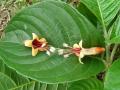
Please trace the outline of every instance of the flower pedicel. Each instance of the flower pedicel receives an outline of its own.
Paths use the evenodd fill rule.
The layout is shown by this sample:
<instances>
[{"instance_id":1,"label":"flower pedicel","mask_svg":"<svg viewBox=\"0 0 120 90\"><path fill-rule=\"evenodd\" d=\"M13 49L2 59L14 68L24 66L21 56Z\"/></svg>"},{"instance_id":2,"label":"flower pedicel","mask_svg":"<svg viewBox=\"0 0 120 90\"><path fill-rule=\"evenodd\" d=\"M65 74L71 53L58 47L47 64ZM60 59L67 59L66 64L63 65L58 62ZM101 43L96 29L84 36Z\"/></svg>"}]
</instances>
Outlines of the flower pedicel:
<instances>
[{"instance_id":1,"label":"flower pedicel","mask_svg":"<svg viewBox=\"0 0 120 90\"><path fill-rule=\"evenodd\" d=\"M24 45L27 47L31 47L32 49L32 56L36 56L38 52L45 51L46 51L47 54L50 55L50 52L54 52L55 50L55 48L49 45L48 44L48 43L45 38L40 38L34 33L32 33L33 39L31 40L26 40L24 41Z\"/></svg>"},{"instance_id":2,"label":"flower pedicel","mask_svg":"<svg viewBox=\"0 0 120 90\"><path fill-rule=\"evenodd\" d=\"M65 43L62 45L67 49L59 49L58 51L59 55L64 55L65 59L67 57L69 57L69 55L74 54L79 58L79 61L82 65L83 63L82 61L81 63L81 58L82 58L86 55L94 55L99 54L105 51L105 49L101 47L97 47L85 48L82 47L82 40L78 43L80 44L74 44L73 47L72 47Z\"/></svg>"}]
</instances>

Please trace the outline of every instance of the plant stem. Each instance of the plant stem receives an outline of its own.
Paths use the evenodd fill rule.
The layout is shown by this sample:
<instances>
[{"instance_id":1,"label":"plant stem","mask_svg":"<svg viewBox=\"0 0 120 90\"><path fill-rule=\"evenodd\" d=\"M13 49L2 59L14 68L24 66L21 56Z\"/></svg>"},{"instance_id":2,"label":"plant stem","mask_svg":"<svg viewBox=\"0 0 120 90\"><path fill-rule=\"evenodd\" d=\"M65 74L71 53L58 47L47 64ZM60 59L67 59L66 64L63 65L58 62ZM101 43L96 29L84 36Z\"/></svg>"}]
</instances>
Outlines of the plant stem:
<instances>
[{"instance_id":1,"label":"plant stem","mask_svg":"<svg viewBox=\"0 0 120 90\"><path fill-rule=\"evenodd\" d=\"M110 54L109 48L110 50L110 44L106 42L107 40L108 42L109 38L105 25L103 23L104 34L105 42L106 54L106 62L109 62L110 57L109 52Z\"/></svg>"},{"instance_id":2,"label":"plant stem","mask_svg":"<svg viewBox=\"0 0 120 90\"><path fill-rule=\"evenodd\" d=\"M109 62L109 57L110 59L109 54L110 50L109 52L110 47L109 43L106 42L106 41L110 40L109 39L108 33L106 27L103 17L103 16L100 5L99 1L97 0L98 5L99 7L101 19L101 21L103 28L104 35L105 41L106 55L106 62Z\"/></svg>"},{"instance_id":3,"label":"plant stem","mask_svg":"<svg viewBox=\"0 0 120 90\"><path fill-rule=\"evenodd\" d=\"M110 64L113 62L114 56L118 46L118 44L115 44L111 53L110 60Z\"/></svg>"}]
</instances>

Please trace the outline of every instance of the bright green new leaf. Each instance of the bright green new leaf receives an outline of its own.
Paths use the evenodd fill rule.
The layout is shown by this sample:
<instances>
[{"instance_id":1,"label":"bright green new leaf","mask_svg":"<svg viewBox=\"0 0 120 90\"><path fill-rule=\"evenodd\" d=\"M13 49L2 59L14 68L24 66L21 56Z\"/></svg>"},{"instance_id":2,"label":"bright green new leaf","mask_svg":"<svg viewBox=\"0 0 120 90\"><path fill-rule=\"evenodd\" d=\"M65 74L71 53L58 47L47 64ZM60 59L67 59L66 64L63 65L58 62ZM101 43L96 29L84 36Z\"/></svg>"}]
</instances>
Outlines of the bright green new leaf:
<instances>
[{"instance_id":1,"label":"bright green new leaf","mask_svg":"<svg viewBox=\"0 0 120 90\"><path fill-rule=\"evenodd\" d=\"M113 64L109 69L106 74L105 79L105 84L104 87L105 85L105 90L120 90L120 84L119 86L120 82L120 59L118 59L118 60L113 63Z\"/></svg>"},{"instance_id":2,"label":"bright green new leaf","mask_svg":"<svg viewBox=\"0 0 120 90\"><path fill-rule=\"evenodd\" d=\"M116 15L120 9L120 0L80 0L83 4L87 6L89 10L90 9L92 13L93 11L94 16L95 14L96 16L102 23L103 24L106 26L110 24L110 23Z\"/></svg>"},{"instance_id":3,"label":"bright green new leaf","mask_svg":"<svg viewBox=\"0 0 120 90\"><path fill-rule=\"evenodd\" d=\"M70 6L65 3L61 2L51 1L44 1L42 2L27 8L23 10L14 17L8 25L5 31L5 37L1 40L0 45L0 54L2 57L5 63L18 72L23 75L41 82L51 83L68 82L78 80L89 77L95 75L104 69L104 65L102 61L97 59L98 58L91 58L85 57L83 60L84 64L80 64L77 57L74 55L69 56L71 57L65 58L55 53L50 56L49 56L44 52L39 53L36 57L32 57L31 52L31 48L28 48L24 46L24 40L32 39L32 34L33 32L37 34L39 36L46 38L49 44L54 46L55 47L63 48L62 43L67 43L72 46L74 43L78 43L82 38L83 42L83 46L86 47L102 46L103 41L102 37L98 31L96 33L96 28L82 15L76 10Z\"/></svg>"}]
</instances>

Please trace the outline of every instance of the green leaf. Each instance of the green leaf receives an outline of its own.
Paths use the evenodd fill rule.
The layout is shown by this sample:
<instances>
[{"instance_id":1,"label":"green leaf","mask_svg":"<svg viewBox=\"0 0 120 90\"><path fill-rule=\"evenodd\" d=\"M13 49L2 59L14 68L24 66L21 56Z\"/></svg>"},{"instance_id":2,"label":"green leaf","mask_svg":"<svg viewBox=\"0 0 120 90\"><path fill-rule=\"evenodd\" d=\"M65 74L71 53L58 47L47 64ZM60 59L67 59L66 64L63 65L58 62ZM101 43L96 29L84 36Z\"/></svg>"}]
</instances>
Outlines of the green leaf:
<instances>
[{"instance_id":1,"label":"green leaf","mask_svg":"<svg viewBox=\"0 0 120 90\"><path fill-rule=\"evenodd\" d=\"M7 89L12 90L40 90L36 88L39 88L41 86L37 85L35 85L35 80L34 83L32 80L30 83L29 79L26 78L18 74L13 70L8 67L3 63L2 58L0 58L0 75L3 74L1 75L5 75L3 79L1 76L2 79L0 79L1 84L2 86L3 84L3 89L1 85L0 89L1 90L9 90ZM9 80L10 81L6 80L7 78L11 79ZM38 84L38 82L36 82L36 84ZM8 87L7 86L7 85L8 85L10 86ZM10 85L9 84L10 82L11 84ZM6 79L4 80L5 77ZM5 84L5 83L6 83L6 87ZM16 85L11 85L14 84ZM5 82L7 82L9 83L7 83Z\"/></svg>"},{"instance_id":2,"label":"green leaf","mask_svg":"<svg viewBox=\"0 0 120 90\"><path fill-rule=\"evenodd\" d=\"M105 77L105 81L104 86L105 86L105 90L119 90L120 88L120 84L119 86L120 82L120 59L119 59L115 61L112 65L107 72Z\"/></svg>"},{"instance_id":3,"label":"green leaf","mask_svg":"<svg viewBox=\"0 0 120 90\"><path fill-rule=\"evenodd\" d=\"M97 23L97 19L95 15L82 3L80 3L80 5L76 8L79 12L85 16L86 16L86 18L90 20L96 27Z\"/></svg>"},{"instance_id":4,"label":"green leaf","mask_svg":"<svg viewBox=\"0 0 120 90\"><path fill-rule=\"evenodd\" d=\"M67 90L68 84L66 83L62 84L59 84L57 90Z\"/></svg>"},{"instance_id":5,"label":"green leaf","mask_svg":"<svg viewBox=\"0 0 120 90\"><path fill-rule=\"evenodd\" d=\"M8 90L36 90L34 89L35 87L35 82L33 81L30 82L19 86L13 87L10 89Z\"/></svg>"},{"instance_id":6,"label":"green leaf","mask_svg":"<svg viewBox=\"0 0 120 90\"><path fill-rule=\"evenodd\" d=\"M29 81L29 79L22 76L18 74L13 70L8 67L3 63L2 58L0 60L0 72L4 73L5 74L11 78L16 84L16 85L20 85L26 83L30 82Z\"/></svg>"},{"instance_id":7,"label":"green leaf","mask_svg":"<svg viewBox=\"0 0 120 90\"><path fill-rule=\"evenodd\" d=\"M0 58L0 72L4 73L6 77L7 77L15 83L15 86L12 86L8 89L11 90L66 90L67 86L63 84L47 84L34 81L30 81L30 80L18 74L13 70L7 67L3 62L1 56ZM2 82L1 80L1 84L3 84L7 82L3 80ZM4 90L1 88L0 86L0 90Z\"/></svg>"},{"instance_id":8,"label":"green leaf","mask_svg":"<svg viewBox=\"0 0 120 90\"><path fill-rule=\"evenodd\" d=\"M90 11L91 9L91 13L92 11L95 16L96 14L96 16L102 23L103 24L106 26L110 24L110 23L116 15L120 9L120 0L80 0L83 4L87 6Z\"/></svg>"},{"instance_id":9,"label":"green leaf","mask_svg":"<svg viewBox=\"0 0 120 90\"><path fill-rule=\"evenodd\" d=\"M0 72L4 72L5 70L5 64L3 62L1 56L0 59Z\"/></svg>"},{"instance_id":10,"label":"green leaf","mask_svg":"<svg viewBox=\"0 0 120 90\"><path fill-rule=\"evenodd\" d=\"M48 84L47 86L47 90L58 90L58 84ZM63 88L63 90L64 90L64 89Z\"/></svg>"},{"instance_id":11,"label":"green leaf","mask_svg":"<svg viewBox=\"0 0 120 90\"><path fill-rule=\"evenodd\" d=\"M31 49L24 46L24 40L27 40L32 38L32 34L33 32L40 36L45 37L51 46L62 48L62 43L67 43L72 46L74 43L78 43L82 38L83 42L83 46L85 47L102 46L103 39L99 32L96 32L96 29L86 18L73 8L65 3L61 2L49 1L43 2L45 1L42 2L37 4L23 10L14 17L11 21L7 27L5 31L5 36L0 43L0 54L7 65L13 68L18 72L23 75L38 81L49 83L51 83L68 82L90 77L90 76L95 75L104 69L104 65L102 61L97 59L98 58L91 58L85 57L83 60L84 64L83 65L79 63L78 59L79 58L74 55L69 56L71 57L65 58L62 56L57 55L56 53L49 56L44 52L39 53L37 56L33 57L31 55ZM94 36L95 38L92 37Z\"/></svg>"},{"instance_id":12,"label":"green leaf","mask_svg":"<svg viewBox=\"0 0 120 90\"><path fill-rule=\"evenodd\" d=\"M16 86L15 82L10 78L4 74L0 72L0 90L7 90L11 88Z\"/></svg>"},{"instance_id":13,"label":"green leaf","mask_svg":"<svg viewBox=\"0 0 120 90\"><path fill-rule=\"evenodd\" d=\"M79 81L73 82L67 90L103 90L104 87L102 82L95 78L90 78L88 79L81 80Z\"/></svg>"},{"instance_id":14,"label":"green leaf","mask_svg":"<svg viewBox=\"0 0 120 90\"><path fill-rule=\"evenodd\" d=\"M112 44L113 43L120 43L120 17L119 15L117 19L111 28L111 39L108 41L107 42Z\"/></svg>"},{"instance_id":15,"label":"green leaf","mask_svg":"<svg viewBox=\"0 0 120 90\"><path fill-rule=\"evenodd\" d=\"M41 83L33 81L30 82L22 85L20 85L16 87L14 87L8 90L67 90L67 86L65 89L65 86L62 86L61 88L60 84L49 84ZM60 85L61 89L57 87L59 87Z\"/></svg>"}]
</instances>

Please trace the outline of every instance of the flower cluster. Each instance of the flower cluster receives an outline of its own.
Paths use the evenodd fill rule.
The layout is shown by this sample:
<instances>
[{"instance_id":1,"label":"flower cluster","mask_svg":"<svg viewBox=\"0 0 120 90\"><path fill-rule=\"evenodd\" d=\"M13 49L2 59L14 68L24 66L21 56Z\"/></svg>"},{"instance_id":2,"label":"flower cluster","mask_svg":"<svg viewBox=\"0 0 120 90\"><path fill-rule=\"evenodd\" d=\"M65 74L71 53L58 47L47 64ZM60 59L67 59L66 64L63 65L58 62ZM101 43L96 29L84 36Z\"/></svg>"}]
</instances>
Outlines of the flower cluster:
<instances>
[{"instance_id":1,"label":"flower cluster","mask_svg":"<svg viewBox=\"0 0 120 90\"><path fill-rule=\"evenodd\" d=\"M80 44L75 43L72 47L65 43L63 43L63 45L64 49L59 49L61 48L57 49L58 50L58 54L61 55L62 55L66 58L70 56L72 54L76 55L79 59L79 61L82 65L84 63L81 61L81 57L82 58L87 55L94 55L99 54L105 51L105 49L101 47L95 47L87 48L83 48L82 44L82 40L78 43ZM54 53L56 51L56 48L48 44L48 43L45 38L40 38L34 33L32 33L33 39L31 40L25 40L24 44L25 44L26 47L31 47L32 49L32 56L36 56L38 52L46 51L46 54L49 55L52 53Z\"/></svg>"}]
</instances>

